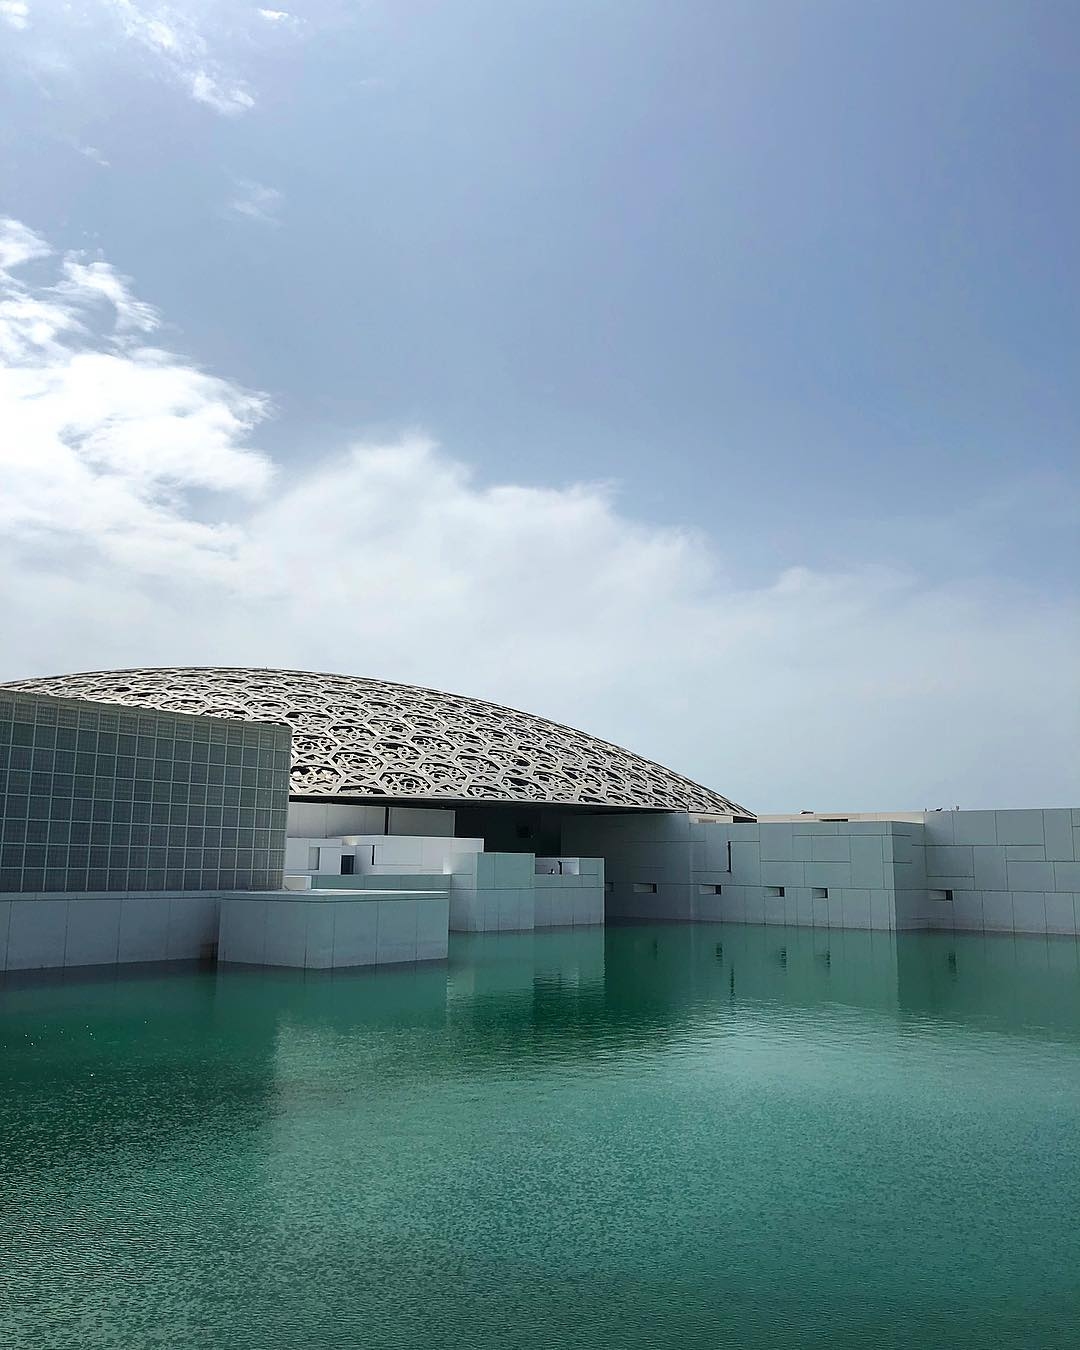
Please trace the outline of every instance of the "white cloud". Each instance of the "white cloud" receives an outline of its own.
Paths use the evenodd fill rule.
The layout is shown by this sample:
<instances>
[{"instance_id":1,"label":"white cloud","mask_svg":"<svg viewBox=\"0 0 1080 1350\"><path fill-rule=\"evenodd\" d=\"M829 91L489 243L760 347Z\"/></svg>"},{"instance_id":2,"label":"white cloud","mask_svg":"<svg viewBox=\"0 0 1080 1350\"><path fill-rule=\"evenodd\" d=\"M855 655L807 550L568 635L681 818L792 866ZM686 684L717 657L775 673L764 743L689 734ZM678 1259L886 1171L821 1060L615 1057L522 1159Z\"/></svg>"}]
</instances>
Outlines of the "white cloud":
<instances>
[{"instance_id":1,"label":"white cloud","mask_svg":"<svg viewBox=\"0 0 1080 1350\"><path fill-rule=\"evenodd\" d=\"M224 83L210 74L207 70L201 68L187 72L187 80L191 95L196 101L204 104L225 115L232 115L244 112L255 106L255 99L243 85Z\"/></svg>"},{"instance_id":2,"label":"white cloud","mask_svg":"<svg viewBox=\"0 0 1080 1350\"><path fill-rule=\"evenodd\" d=\"M67 255L62 264L64 280L55 287L57 293L69 298L78 305L98 296L112 306L116 317L116 326L119 330L134 329L150 331L158 327L159 319L154 307L136 299L131 292L129 280L119 274L107 263L101 260L83 263L74 255Z\"/></svg>"},{"instance_id":3,"label":"white cloud","mask_svg":"<svg viewBox=\"0 0 1080 1350\"><path fill-rule=\"evenodd\" d=\"M265 224L278 224L277 216L283 202L283 196L279 191L251 180L242 179L236 181L234 195L227 207L227 213Z\"/></svg>"},{"instance_id":4,"label":"white cloud","mask_svg":"<svg viewBox=\"0 0 1080 1350\"><path fill-rule=\"evenodd\" d=\"M7 23L11 27L21 31L29 26L29 6L22 0L0 0L0 19Z\"/></svg>"},{"instance_id":5,"label":"white cloud","mask_svg":"<svg viewBox=\"0 0 1080 1350\"><path fill-rule=\"evenodd\" d=\"M110 162L98 148L88 145L81 145L76 143L75 148L79 154L101 167L106 168L110 167Z\"/></svg>"},{"instance_id":6,"label":"white cloud","mask_svg":"<svg viewBox=\"0 0 1080 1350\"><path fill-rule=\"evenodd\" d=\"M272 466L249 444L266 402L160 348L139 346L139 326L119 327L122 314L140 314L127 281L74 260L58 260L61 276L51 289L7 280L1 314L0 453L7 490L0 501L0 622L7 637L0 676L160 662L283 665L367 673L454 689L532 709L628 744L761 809L1057 804L1075 795L1077 644L1073 613L1065 602L1002 586L963 585L869 565L832 573L798 567L744 586L726 579L723 553L707 537L629 518L610 489L585 482L552 488L482 483L461 463L419 435L304 459L304 468L266 492ZM44 244L30 232L13 227L0 234L0 256L40 260ZM100 325L104 301L115 320Z\"/></svg>"},{"instance_id":7,"label":"white cloud","mask_svg":"<svg viewBox=\"0 0 1080 1350\"><path fill-rule=\"evenodd\" d=\"M288 21L292 21L293 17L288 12L277 10L260 8L256 11L263 19L272 24L280 24Z\"/></svg>"},{"instance_id":8,"label":"white cloud","mask_svg":"<svg viewBox=\"0 0 1080 1350\"><path fill-rule=\"evenodd\" d=\"M32 259L48 256L51 251L46 241L19 221L11 218L0 218L0 271L8 271Z\"/></svg>"},{"instance_id":9,"label":"white cloud","mask_svg":"<svg viewBox=\"0 0 1080 1350\"><path fill-rule=\"evenodd\" d=\"M255 106L255 99L245 84L224 72L210 52L209 44L188 13L164 5L142 8L131 0L105 0L105 4L129 39L138 43L160 60L173 79L186 89L194 100L226 115L242 113Z\"/></svg>"},{"instance_id":10,"label":"white cloud","mask_svg":"<svg viewBox=\"0 0 1080 1350\"><path fill-rule=\"evenodd\" d=\"M263 489L270 475L269 461L246 444L247 434L267 412L266 400L203 372L169 352L140 344L136 336L157 326L156 311L134 297L126 280L104 262L85 263L70 255L58 261L60 277L53 285L30 286L13 274L24 261L46 255L45 242L16 222L0 224L0 256L8 265L0 275L0 456L6 489L0 498L0 532L33 548L89 548L102 559L150 575L178 566L196 576L219 571L237 537L234 526L202 523L191 514L190 495L196 488L251 494Z\"/></svg>"}]
</instances>

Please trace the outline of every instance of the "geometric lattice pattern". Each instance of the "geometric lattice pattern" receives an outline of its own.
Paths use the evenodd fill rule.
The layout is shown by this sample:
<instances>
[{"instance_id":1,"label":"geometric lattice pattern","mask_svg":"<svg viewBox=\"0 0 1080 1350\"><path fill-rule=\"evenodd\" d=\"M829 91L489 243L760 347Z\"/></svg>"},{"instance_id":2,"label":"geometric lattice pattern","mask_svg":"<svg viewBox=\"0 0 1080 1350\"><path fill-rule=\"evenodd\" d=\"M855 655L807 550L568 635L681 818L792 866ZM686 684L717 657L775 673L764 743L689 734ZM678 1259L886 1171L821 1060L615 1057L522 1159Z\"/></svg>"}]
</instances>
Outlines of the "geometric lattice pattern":
<instances>
[{"instance_id":1,"label":"geometric lattice pattern","mask_svg":"<svg viewBox=\"0 0 1080 1350\"><path fill-rule=\"evenodd\" d=\"M87 673L12 682L7 688L206 716L285 723L292 727L291 797L367 800L399 799L593 805L748 814L741 806L680 775L624 749L562 725L490 703L413 686L348 676L292 671L222 668L160 668Z\"/></svg>"}]
</instances>

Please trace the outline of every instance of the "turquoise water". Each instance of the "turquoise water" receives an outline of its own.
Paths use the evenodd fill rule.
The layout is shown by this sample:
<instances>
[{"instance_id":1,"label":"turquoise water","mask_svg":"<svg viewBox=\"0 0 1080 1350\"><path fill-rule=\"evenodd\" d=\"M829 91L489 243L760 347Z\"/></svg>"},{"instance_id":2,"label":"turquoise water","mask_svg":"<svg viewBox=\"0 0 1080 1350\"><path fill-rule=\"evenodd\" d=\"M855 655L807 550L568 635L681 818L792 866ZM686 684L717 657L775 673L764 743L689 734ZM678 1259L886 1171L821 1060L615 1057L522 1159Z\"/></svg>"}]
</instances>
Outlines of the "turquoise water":
<instances>
[{"instance_id":1,"label":"turquoise water","mask_svg":"<svg viewBox=\"0 0 1080 1350\"><path fill-rule=\"evenodd\" d=\"M449 965L320 976L264 971L186 969L0 985L0 1345L6 1350L343 1347L576 1347L988 1347L1023 1350L1080 1345L1080 948L1070 940L869 934L715 926L644 926L453 939Z\"/></svg>"}]
</instances>

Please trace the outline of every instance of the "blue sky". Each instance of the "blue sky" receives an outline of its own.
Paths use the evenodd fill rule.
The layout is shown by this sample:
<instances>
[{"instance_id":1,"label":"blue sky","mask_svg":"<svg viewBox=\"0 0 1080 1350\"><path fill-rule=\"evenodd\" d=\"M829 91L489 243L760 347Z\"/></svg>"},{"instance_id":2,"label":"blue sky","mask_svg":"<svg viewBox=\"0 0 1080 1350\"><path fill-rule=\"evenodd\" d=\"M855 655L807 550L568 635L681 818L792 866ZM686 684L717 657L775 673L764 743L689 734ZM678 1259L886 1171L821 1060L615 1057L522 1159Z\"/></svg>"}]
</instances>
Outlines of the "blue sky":
<instances>
[{"instance_id":1,"label":"blue sky","mask_svg":"<svg viewBox=\"0 0 1080 1350\"><path fill-rule=\"evenodd\" d=\"M19 301L68 305L58 349L14 358L19 399L84 400L51 420L49 449L7 448L18 489L7 518L7 624L3 675L165 661L316 665L463 689L576 722L669 762L762 809L1078 803L1076 606L1080 324L1079 11L1069 3L329 3L278 11L244 5L0 0L0 211L40 240L11 270ZM73 371L72 354L109 354L111 411ZM146 376L146 350L169 353L170 386L133 397L124 361ZM154 312L152 324L126 318L101 287L102 271ZM332 584L311 561L330 540Z\"/></svg>"}]
</instances>

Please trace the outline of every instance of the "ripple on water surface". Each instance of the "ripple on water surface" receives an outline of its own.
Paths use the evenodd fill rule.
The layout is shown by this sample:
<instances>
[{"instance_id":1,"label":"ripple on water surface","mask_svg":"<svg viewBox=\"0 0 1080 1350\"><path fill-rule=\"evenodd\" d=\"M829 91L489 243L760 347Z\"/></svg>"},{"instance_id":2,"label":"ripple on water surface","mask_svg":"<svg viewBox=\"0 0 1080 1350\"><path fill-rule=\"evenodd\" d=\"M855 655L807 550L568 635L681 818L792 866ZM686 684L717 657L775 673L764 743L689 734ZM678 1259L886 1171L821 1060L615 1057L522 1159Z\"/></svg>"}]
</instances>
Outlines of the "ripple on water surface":
<instances>
[{"instance_id":1,"label":"ripple on water surface","mask_svg":"<svg viewBox=\"0 0 1080 1350\"><path fill-rule=\"evenodd\" d=\"M1080 951L1069 941L705 926L639 927L454 938L449 965L329 975L184 968L0 985L0 1344L8 1350L344 1347L631 1347L1070 1347L1080 1344Z\"/></svg>"}]
</instances>

